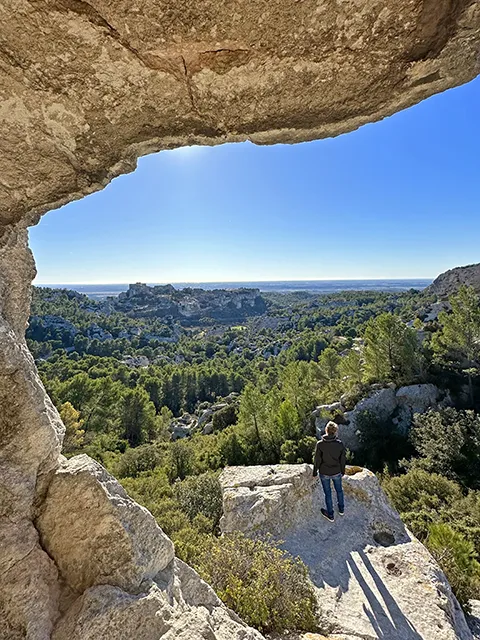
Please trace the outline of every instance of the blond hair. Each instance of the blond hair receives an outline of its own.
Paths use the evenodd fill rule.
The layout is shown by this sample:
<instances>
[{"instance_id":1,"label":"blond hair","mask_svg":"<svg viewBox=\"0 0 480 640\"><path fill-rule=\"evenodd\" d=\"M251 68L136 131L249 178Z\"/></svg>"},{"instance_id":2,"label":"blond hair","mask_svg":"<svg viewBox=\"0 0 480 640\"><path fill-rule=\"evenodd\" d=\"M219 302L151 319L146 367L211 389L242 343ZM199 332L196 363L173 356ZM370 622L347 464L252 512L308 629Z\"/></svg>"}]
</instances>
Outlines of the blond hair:
<instances>
[{"instance_id":1,"label":"blond hair","mask_svg":"<svg viewBox=\"0 0 480 640\"><path fill-rule=\"evenodd\" d=\"M331 421L329 421L325 427L325 431L327 435L332 436L336 435L338 432L338 426L335 422Z\"/></svg>"}]
</instances>

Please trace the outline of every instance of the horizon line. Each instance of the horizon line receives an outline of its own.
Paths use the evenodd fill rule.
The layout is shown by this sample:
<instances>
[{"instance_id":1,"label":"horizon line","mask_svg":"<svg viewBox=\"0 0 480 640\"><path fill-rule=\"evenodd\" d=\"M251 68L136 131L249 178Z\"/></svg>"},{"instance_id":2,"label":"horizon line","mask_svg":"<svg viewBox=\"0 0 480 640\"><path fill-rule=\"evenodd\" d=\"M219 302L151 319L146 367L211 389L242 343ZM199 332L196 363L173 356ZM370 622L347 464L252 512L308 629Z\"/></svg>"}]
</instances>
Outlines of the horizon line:
<instances>
[{"instance_id":1,"label":"horizon line","mask_svg":"<svg viewBox=\"0 0 480 640\"><path fill-rule=\"evenodd\" d=\"M309 282L338 282L387 281L399 281L434 280L436 276L434 277L417 276L415 277L397 277L393 278L385 277L371 278L367 277L363 278L306 278L284 279L272 279L258 280L254 279L246 280L194 280L172 281L156 282L143 280L110 282L43 282L39 283L33 282L33 286L46 286L53 285L76 286L80 285L89 286L114 285L127 285L140 283L149 285L202 284L221 284L225 283L238 284L254 283Z\"/></svg>"}]
</instances>

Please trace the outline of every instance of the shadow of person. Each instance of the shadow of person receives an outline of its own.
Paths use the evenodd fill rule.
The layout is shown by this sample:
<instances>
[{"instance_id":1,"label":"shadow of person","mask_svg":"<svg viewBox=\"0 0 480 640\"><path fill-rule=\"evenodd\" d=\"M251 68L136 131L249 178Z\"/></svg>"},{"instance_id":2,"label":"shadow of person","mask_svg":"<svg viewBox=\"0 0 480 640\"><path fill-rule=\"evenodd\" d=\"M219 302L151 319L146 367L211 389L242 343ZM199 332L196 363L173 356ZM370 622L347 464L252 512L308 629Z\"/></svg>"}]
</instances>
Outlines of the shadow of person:
<instances>
[{"instance_id":1,"label":"shadow of person","mask_svg":"<svg viewBox=\"0 0 480 640\"><path fill-rule=\"evenodd\" d=\"M368 606L364 604L363 609L377 635L380 640L422 640L422 636L417 632L398 606L395 600L378 574L364 551L357 552L365 567L371 576L378 591L383 601L382 603L368 584L352 556L347 561L351 571L365 595Z\"/></svg>"}]
</instances>

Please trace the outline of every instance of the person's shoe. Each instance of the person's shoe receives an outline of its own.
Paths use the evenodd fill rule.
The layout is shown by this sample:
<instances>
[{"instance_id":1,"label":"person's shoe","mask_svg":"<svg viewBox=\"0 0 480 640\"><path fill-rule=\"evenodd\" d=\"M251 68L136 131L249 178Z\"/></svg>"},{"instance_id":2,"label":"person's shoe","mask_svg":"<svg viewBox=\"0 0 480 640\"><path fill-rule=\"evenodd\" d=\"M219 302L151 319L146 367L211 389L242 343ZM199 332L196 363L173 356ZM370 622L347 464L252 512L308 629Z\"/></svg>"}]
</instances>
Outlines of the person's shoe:
<instances>
[{"instance_id":1,"label":"person's shoe","mask_svg":"<svg viewBox=\"0 0 480 640\"><path fill-rule=\"evenodd\" d=\"M334 522L334 517L329 515L326 509L322 508L321 509L321 513L323 516L324 517L331 522Z\"/></svg>"},{"instance_id":2,"label":"person's shoe","mask_svg":"<svg viewBox=\"0 0 480 640\"><path fill-rule=\"evenodd\" d=\"M345 512L344 510L340 510L339 508L338 512L340 516L344 516Z\"/></svg>"}]
</instances>

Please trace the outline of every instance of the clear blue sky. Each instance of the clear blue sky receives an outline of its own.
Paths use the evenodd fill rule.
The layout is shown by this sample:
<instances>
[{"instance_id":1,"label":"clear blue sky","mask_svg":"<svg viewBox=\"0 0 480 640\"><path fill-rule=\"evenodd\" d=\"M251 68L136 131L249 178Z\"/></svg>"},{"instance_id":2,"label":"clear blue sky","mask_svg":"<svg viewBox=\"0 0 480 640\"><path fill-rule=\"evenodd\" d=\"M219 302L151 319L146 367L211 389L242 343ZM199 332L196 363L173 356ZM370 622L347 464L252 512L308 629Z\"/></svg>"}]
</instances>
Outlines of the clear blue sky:
<instances>
[{"instance_id":1,"label":"clear blue sky","mask_svg":"<svg viewBox=\"0 0 480 640\"><path fill-rule=\"evenodd\" d=\"M115 179L106 189L47 214L30 235L38 269L37 283L87 283L172 282L433 277L448 268L480 261L480 186L479 163L480 137L480 78L472 83L437 96L385 120L337 138L296 145L256 146L249 143L163 152L140 159L136 172Z\"/></svg>"}]
</instances>

